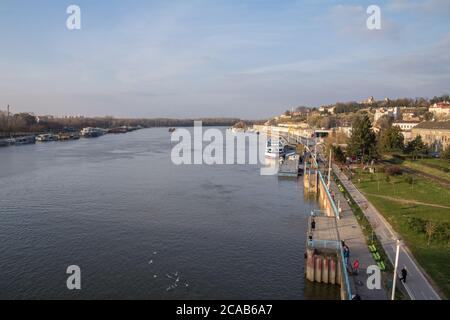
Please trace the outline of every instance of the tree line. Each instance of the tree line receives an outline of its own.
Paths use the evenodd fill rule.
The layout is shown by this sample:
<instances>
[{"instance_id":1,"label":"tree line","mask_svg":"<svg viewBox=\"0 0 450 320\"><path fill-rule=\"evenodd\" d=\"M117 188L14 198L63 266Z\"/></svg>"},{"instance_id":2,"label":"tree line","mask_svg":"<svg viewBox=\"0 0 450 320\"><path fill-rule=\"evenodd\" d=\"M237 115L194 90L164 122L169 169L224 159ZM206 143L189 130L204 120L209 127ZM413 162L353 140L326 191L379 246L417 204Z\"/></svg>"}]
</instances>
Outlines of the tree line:
<instances>
[{"instance_id":1,"label":"tree line","mask_svg":"<svg viewBox=\"0 0 450 320\"><path fill-rule=\"evenodd\" d=\"M428 154L428 149L421 136L417 136L406 144L400 128L396 126L391 126L386 128L382 128L378 134L374 132L371 121L367 114L361 114L353 123L353 127L351 135L348 140L347 147L345 151L338 145L332 145L335 160L341 163L345 163L348 157L364 163L379 160L383 154L394 152L403 152L410 155L414 161L420 156ZM445 159L450 159L450 147L449 147L441 153L441 157Z\"/></svg>"},{"instance_id":2,"label":"tree line","mask_svg":"<svg viewBox=\"0 0 450 320\"><path fill-rule=\"evenodd\" d=\"M90 127L113 128L123 126L130 126L132 127L141 126L145 128L158 127L186 127L193 126L195 120L202 121L204 126L231 126L241 121L241 119L235 118L210 118L188 119L152 118L137 118L133 119L121 118L115 118L110 116L104 117L73 117L61 118L48 116L38 117L29 113L18 113L9 115L4 111L0 111L0 135L4 136L13 135L17 133L39 133L63 131L69 129L80 130L85 127ZM247 124L257 123L257 121L243 121Z\"/></svg>"}]
</instances>

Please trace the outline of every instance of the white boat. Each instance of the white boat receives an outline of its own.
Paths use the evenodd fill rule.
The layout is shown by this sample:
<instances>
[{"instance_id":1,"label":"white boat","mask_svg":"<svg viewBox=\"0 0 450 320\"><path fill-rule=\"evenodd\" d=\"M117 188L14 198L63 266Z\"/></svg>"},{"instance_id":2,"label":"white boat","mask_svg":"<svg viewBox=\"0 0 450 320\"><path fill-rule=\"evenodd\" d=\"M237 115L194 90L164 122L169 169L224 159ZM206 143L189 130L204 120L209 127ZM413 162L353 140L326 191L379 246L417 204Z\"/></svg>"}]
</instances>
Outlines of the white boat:
<instances>
[{"instance_id":1,"label":"white boat","mask_svg":"<svg viewBox=\"0 0 450 320\"><path fill-rule=\"evenodd\" d=\"M100 128L96 128L88 127L81 130L81 135L88 138L97 137L101 136L105 134L105 130Z\"/></svg>"},{"instance_id":2,"label":"white boat","mask_svg":"<svg viewBox=\"0 0 450 320\"><path fill-rule=\"evenodd\" d=\"M36 141L43 142L56 141L57 139L57 137L52 134L41 134L36 137Z\"/></svg>"},{"instance_id":3,"label":"white boat","mask_svg":"<svg viewBox=\"0 0 450 320\"><path fill-rule=\"evenodd\" d=\"M267 144L265 152L265 156L268 158L276 158L283 157L285 154L285 147L282 141L269 139L267 142Z\"/></svg>"}]
</instances>

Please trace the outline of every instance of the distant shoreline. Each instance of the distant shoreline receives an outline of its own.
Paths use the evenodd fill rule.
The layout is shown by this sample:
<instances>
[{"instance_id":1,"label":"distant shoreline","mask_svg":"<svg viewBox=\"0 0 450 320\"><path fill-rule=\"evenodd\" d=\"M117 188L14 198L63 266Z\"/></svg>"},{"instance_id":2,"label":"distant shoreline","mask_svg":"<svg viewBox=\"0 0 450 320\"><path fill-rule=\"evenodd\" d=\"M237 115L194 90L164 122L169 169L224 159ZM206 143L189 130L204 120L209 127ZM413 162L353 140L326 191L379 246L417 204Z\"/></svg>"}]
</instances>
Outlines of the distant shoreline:
<instances>
[{"instance_id":1,"label":"distant shoreline","mask_svg":"<svg viewBox=\"0 0 450 320\"><path fill-rule=\"evenodd\" d=\"M130 119L107 117L68 117L60 118L52 116L38 116L28 113L19 113L15 114L10 114L9 119L4 115L0 122L0 139L25 135L51 133L55 133L78 130L88 127L96 127L106 129L118 128L123 126L148 128L193 127L195 121L202 121L203 126L207 127L218 126L232 126L237 123L242 121L248 125L262 123L266 120L244 120L237 118L209 118L187 119L154 118L150 119L144 118L138 118Z\"/></svg>"}]
</instances>

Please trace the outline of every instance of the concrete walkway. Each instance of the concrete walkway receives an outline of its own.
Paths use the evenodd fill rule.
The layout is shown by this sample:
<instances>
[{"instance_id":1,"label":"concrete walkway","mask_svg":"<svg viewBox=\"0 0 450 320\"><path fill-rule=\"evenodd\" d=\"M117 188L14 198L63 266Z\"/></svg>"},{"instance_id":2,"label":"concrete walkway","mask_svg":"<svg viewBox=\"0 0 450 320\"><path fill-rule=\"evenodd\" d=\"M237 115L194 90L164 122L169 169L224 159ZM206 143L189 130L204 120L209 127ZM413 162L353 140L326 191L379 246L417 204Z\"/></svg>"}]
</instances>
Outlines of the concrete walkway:
<instances>
[{"instance_id":1,"label":"concrete walkway","mask_svg":"<svg viewBox=\"0 0 450 320\"><path fill-rule=\"evenodd\" d=\"M395 261L396 247L396 239L400 238L390 225L378 211L341 171L336 165L333 165L333 170L336 174L355 201L360 207L371 224L387 255L393 265ZM403 244L400 249L399 262L399 270L405 266L408 272L407 282L404 285L409 295L412 300L440 300L440 297L418 265L412 256L405 244ZM352 247L350 241L348 241L350 249ZM345 235L341 234L342 239L345 239Z\"/></svg>"},{"instance_id":2,"label":"concrete walkway","mask_svg":"<svg viewBox=\"0 0 450 320\"><path fill-rule=\"evenodd\" d=\"M340 237L350 249L350 263L353 264L354 260L358 258L360 265L359 274L357 275L348 276L352 285L352 293L360 296L362 300L386 300L388 295L384 288L371 290L367 286L367 280L369 276L366 271L368 266L372 265L376 265L376 263L368 248L364 235L358 222L349 205L333 180L331 184L330 188L334 195L335 201L336 203L340 202L341 212L340 218L337 222Z\"/></svg>"}]
</instances>

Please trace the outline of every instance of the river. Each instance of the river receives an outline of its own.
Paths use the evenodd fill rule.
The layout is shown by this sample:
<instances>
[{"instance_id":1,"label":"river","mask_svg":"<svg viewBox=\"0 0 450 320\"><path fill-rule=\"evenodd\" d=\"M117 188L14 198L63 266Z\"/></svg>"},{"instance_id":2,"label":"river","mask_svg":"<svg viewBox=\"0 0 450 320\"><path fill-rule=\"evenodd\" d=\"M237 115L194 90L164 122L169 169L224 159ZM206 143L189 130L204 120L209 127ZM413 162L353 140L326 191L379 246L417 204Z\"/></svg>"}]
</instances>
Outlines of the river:
<instances>
[{"instance_id":1,"label":"river","mask_svg":"<svg viewBox=\"0 0 450 320\"><path fill-rule=\"evenodd\" d=\"M336 298L338 291L322 286L305 283L304 272L305 233L307 217L318 205L304 199L301 180L280 179L276 176L261 176L257 165L173 165L170 159L171 141L166 128L140 130L122 135L108 135L94 139L82 139L78 141L41 143L34 145L0 148L0 298L5 299L317 299ZM69 291L66 286L66 268L74 264L81 268L82 290Z\"/></svg>"}]
</instances>

